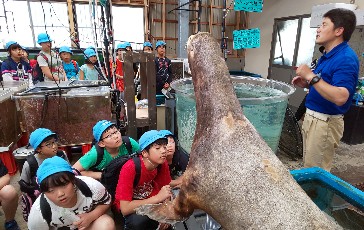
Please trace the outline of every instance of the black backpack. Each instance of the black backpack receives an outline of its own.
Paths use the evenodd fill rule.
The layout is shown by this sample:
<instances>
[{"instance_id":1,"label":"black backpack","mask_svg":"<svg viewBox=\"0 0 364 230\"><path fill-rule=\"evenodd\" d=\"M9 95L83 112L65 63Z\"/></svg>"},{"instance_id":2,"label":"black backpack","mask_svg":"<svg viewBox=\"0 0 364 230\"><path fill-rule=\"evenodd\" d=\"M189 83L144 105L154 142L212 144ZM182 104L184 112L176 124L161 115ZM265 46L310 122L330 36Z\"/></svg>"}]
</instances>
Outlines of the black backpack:
<instances>
[{"instance_id":1,"label":"black backpack","mask_svg":"<svg viewBox=\"0 0 364 230\"><path fill-rule=\"evenodd\" d=\"M39 65L38 61L37 63L32 70L32 76L34 85L35 84L39 82L43 82L44 80L44 76L40 66ZM45 54L39 53L37 56L36 61L38 57L38 56L42 56L48 64L48 59Z\"/></svg>"},{"instance_id":2,"label":"black backpack","mask_svg":"<svg viewBox=\"0 0 364 230\"><path fill-rule=\"evenodd\" d=\"M97 153L97 159L95 165L90 168L91 171L101 171L97 169L97 167L101 162L103 158L104 154L104 148L99 146L99 145L95 143L94 145L96 149ZM131 155L133 153L132 150L132 146L130 140L128 136L122 136L122 141L125 146L127 150L129 155Z\"/></svg>"},{"instance_id":3,"label":"black backpack","mask_svg":"<svg viewBox=\"0 0 364 230\"><path fill-rule=\"evenodd\" d=\"M21 180L18 182L22 193L20 199L21 206L23 217L23 218L27 223L28 219L29 213L33 203L39 195L40 193L40 189L38 184L36 180L36 172L39 167L38 163L33 153L32 155L27 156L26 161L28 162L29 166L30 175L31 181L32 182L28 183L23 180ZM65 158L65 155L63 151L59 150L58 150L56 155L60 157Z\"/></svg>"},{"instance_id":4,"label":"black backpack","mask_svg":"<svg viewBox=\"0 0 364 230\"><path fill-rule=\"evenodd\" d=\"M49 227L51 222L52 218L52 215L51 208L47 200L44 196L44 193L42 193L40 197L40 208L43 218L47 223ZM92 197L92 192L86 183L80 179L76 177L75 179L75 183L78 188L82 193L85 197ZM61 228L56 228L59 229L63 229Z\"/></svg>"},{"instance_id":5,"label":"black backpack","mask_svg":"<svg viewBox=\"0 0 364 230\"><path fill-rule=\"evenodd\" d=\"M115 199L115 195L117 184L118 184L119 176L122 167L129 159L133 159L135 166L135 168L136 174L134 178L133 187L136 187L139 181L141 173L141 164L138 152L133 154L131 154L124 156L122 156L112 160L107 167L103 170L100 181L105 187L111 196L113 200Z\"/></svg>"}]
</instances>

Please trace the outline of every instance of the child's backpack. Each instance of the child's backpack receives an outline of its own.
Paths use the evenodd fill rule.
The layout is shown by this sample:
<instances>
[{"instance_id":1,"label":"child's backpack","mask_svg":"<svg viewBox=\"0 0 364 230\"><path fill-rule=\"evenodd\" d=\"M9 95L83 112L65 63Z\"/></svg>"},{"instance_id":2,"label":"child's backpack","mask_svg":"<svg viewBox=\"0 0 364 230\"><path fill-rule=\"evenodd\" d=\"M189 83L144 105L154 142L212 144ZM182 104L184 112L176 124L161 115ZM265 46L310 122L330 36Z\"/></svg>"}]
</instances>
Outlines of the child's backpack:
<instances>
[{"instance_id":1,"label":"child's backpack","mask_svg":"<svg viewBox=\"0 0 364 230\"><path fill-rule=\"evenodd\" d=\"M39 166L34 154L30 154L32 155L27 156L26 161L28 162L29 166L30 175L31 181L32 182L28 183L23 180L18 181L22 194L21 195L21 206L23 217L23 218L27 223L29 214L32 205L38 196L39 196L40 192L39 186L36 180L36 172ZM60 157L65 158L65 155L63 151L59 150L56 155Z\"/></svg>"},{"instance_id":2,"label":"child's backpack","mask_svg":"<svg viewBox=\"0 0 364 230\"><path fill-rule=\"evenodd\" d=\"M141 164L140 159L138 153L134 153L124 156L122 156L112 160L107 167L103 170L100 181L105 187L111 196L113 201L115 198L115 193L119 178L120 171L122 167L129 159L133 159L135 165L135 169L136 173L133 184L133 187L136 187L139 181L141 173Z\"/></svg>"},{"instance_id":3,"label":"child's backpack","mask_svg":"<svg viewBox=\"0 0 364 230\"><path fill-rule=\"evenodd\" d=\"M79 72L79 69L76 61L75 60L71 60L72 63L77 73Z\"/></svg>"},{"instance_id":4,"label":"child's backpack","mask_svg":"<svg viewBox=\"0 0 364 230\"><path fill-rule=\"evenodd\" d=\"M44 196L44 193L42 193L40 197L40 208L43 218L47 223L49 227L51 222L52 218L52 215L51 208L47 200ZM92 192L86 183L80 179L76 177L75 180L75 184L77 187L85 197L92 197Z\"/></svg>"},{"instance_id":5,"label":"child's backpack","mask_svg":"<svg viewBox=\"0 0 364 230\"><path fill-rule=\"evenodd\" d=\"M35 84L39 82L43 82L44 80L44 76L40 66L39 65L38 61L32 70L33 83ZM39 53L37 56L36 61L38 57L38 56L42 56L48 64L48 58L43 53Z\"/></svg>"},{"instance_id":6,"label":"child's backpack","mask_svg":"<svg viewBox=\"0 0 364 230\"><path fill-rule=\"evenodd\" d=\"M91 171L101 171L97 169L97 167L101 162L103 158L104 154L104 148L100 147L97 143L96 145L96 141L94 140L92 145L94 145L96 149L97 153L97 159L95 165L90 168ZM132 154L132 146L130 140L128 136L122 136L122 141L125 146L127 150L129 155Z\"/></svg>"}]
</instances>

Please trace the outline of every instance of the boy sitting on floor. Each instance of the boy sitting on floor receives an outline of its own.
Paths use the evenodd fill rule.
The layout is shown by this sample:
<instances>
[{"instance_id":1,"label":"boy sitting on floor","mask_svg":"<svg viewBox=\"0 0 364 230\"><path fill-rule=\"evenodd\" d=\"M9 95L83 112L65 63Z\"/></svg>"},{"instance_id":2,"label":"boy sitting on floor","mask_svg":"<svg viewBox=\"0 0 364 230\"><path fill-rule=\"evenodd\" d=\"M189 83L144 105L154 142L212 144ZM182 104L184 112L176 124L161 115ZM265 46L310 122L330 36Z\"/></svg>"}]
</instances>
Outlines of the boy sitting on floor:
<instances>
[{"instance_id":1,"label":"boy sitting on floor","mask_svg":"<svg viewBox=\"0 0 364 230\"><path fill-rule=\"evenodd\" d=\"M156 130L152 130L143 134L139 141L141 153L136 159L132 158L124 164L120 172L119 179L116 189L115 199L120 203L121 212L125 218L125 230L131 229L136 230L153 230L158 229L162 230L170 227L170 225L162 223L159 223L146 216L137 215L134 209L144 204L156 204L171 198L172 194L170 185L171 179L168 165L166 159L167 153L166 148L167 142L167 138L161 134ZM139 172L139 180L134 187L134 179Z\"/></svg>"},{"instance_id":2,"label":"boy sitting on floor","mask_svg":"<svg viewBox=\"0 0 364 230\"><path fill-rule=\"evenodd\" d=\"M41 230L46 229L53 230L58 229L99 230L115 230L115 224L112 218L106 214L111 202L111 197L103 185L99 182L91 178L82 176L75 176L71 167L68 162L57 156L44 160L37 171L38 182L42 193L37 199L31 209L28 222L28 226L29 230Z\"/></svg>"},{"instance_id":3,"label":"boy sitting on floor","mask_svg":"<svg viewBox=\"0 0 364 230\"><path fill-rule=\"evenodd\" d=\"M105 120L100 120L93 128L93 133L94 137L97 142L91 149L88 153L81 157L73 166L76 169L81 172L82 175L91 177L100 181L101 177L101 171L114 159L121 156L127 155L129 151L128 152L127 146L122 137L120 132L112 122ZM131 152L137 152L139 149L139 145L133 138L127 137L129 139L131 146ZM103 152L102 158L99 157L98 151L100 147Z\"/></svg>"}]
</instances>

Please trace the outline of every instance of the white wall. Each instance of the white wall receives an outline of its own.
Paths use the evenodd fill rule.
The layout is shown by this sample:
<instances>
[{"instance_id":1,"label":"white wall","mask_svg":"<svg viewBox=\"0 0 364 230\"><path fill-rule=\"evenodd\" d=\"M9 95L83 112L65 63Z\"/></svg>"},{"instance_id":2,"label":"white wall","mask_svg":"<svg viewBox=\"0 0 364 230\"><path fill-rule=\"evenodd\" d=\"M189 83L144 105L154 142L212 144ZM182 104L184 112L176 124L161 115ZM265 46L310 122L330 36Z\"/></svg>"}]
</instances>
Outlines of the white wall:
<instances>
[{"instance_id":1,"label":"white wall","mask_svg":"<svg viewBox=\"0 0 364 230\"><path fill-rule=\"evenodd\" d=\"M350 0L270 0L264 1L263 12L261 13L249 13L249 28L260 28L261 32L261 47L256 49L247 49L245 59L245 66L244 70L250 72L259 74L266 78L268 74L269 61L272 37L273 30L274 18L278 18L298 15L309 14L311 13L312 6L330 3L350 3ZM355 3L358 7L358 9L364 9L364 0L356 0Z\"/></svg>"}]
</instances>

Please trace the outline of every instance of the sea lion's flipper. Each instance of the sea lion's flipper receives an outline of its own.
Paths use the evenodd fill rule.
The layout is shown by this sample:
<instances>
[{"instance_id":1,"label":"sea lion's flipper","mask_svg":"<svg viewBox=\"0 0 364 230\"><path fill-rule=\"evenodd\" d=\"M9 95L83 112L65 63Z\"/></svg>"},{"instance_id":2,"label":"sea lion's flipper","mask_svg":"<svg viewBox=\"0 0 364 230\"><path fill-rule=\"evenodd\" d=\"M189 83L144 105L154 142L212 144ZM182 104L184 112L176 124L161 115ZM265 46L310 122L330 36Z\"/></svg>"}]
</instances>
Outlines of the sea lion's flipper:
<instances>
[{"instance_id":1,"label":"sea lion's flipper","mask_svg":"<svg viewBox=\"0 0 364 230\"><path fill-rule=\"evenodd\" d=\"M143 205L135 209L138 215L146 215L150 218L159 222L165 223L172 224L186 220L193 212L196 207L193 204L192 199L193 201L192 191L194 191L194 186L191 186L195 184L190 182L192 177L188 177L188 175L184 175L184 179L180 190L176 198L171 201L166 201L162 203L158 204L151 204ZM188 189L191 193L185 193Z\"/></svg>"},{"instance_id":2,"label":"sea lion's flipper","mask_svg":"<svg viewBox=\"0 0 364 230\"><path fill-rule=\"evenodd\" d=\"M157 204L149 204L143 205L139 207L135 210L138 215L146 215L150 218L157 221L162 223L175 224L179 222L183 221L188 218L182 216L178 214L175 210L173 206L173 202L170 201Z\"/></svg>"}]
</instances>

